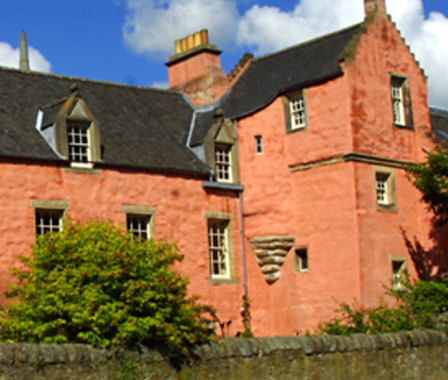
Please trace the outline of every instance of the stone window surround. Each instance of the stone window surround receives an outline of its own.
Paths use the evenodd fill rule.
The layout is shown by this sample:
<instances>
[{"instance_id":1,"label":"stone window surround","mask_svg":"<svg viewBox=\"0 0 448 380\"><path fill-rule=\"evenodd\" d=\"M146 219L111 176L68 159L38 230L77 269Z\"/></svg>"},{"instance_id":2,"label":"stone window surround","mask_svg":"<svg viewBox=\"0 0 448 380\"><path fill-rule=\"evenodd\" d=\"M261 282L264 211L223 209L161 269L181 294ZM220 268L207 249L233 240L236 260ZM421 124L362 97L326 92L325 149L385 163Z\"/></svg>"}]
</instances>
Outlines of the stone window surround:
<instances>
[{"instance_id":1,"label":"stone window surround","mask_svg":"<svg viewBox=\"0 0 448 380\"><path fill-rule=\"evenodd\" d=\"M297 246L293 248L294 253L293 257L295 270L299 273L308 273L310 269L309 256L309 247L306 245L300 245L302 246ZM301 260L302 259L298 257L297 252L298 251L305 251L306 253L306 258L307 264L306 268L303 268L303 264Z\"/></svg>"},{"instance_id":2,"label":"stone window surround","mask_svg":"<svg viewBox=\"0 0 448 380\"><path fill-rule=\"evenodd\" d=\"M236 123L230 120L222 118L218 118L213 124L206 137L204 140L204 150L206 163L213 169L214 175L213 181L218 183L233 184L238 184L240 180L238 143L236 128ZM230 146L231 176L232 181L221 181L216 178L215 167L216 167L215 160L215 146Z\"/></svg>"},{"instance_id":3,"label":"stone window surround","mask_svg":"<svg viewBox=\"0 0 448 380\"><path fill-rule=\"evenodd\" d=\"M31 207L35 210L34 215L34 225L36 229L37 222L36 218L36 214L39 210L42 211L60 211L62 214L61 223L62 221L62 228L64 223L67 219L67 213L69 208L69 204L67 201L59 200L42 200L33 199L31 202Z\"/></svg>"},{"instance_id":4,"label":"stone window surround","mask_svg":"<svg viewBox=\"0 0 448 380\"><path fill-rule=\"evenodd\" d=\"M89 162L70 162L70 168L88 171L94 167L95 162L102 162L100 140L99 125L98 121L88 107L85 101L79 97L70 97L64 104L59 112L55 117L54 121L56 148L59 153L68 160L70 160L69 154L68 135L68 125L72 123L85 125L88 133L89 149Z\"/></svg>"},{"instance_id":5,"label":"stone window surround","mask_svg":"<svg viewBox=\"0 0 448 380\"><path fill-rule=\"evenodd\" d=\"M396 212L398 211L398 207L396 187L395 170L389 167L374 165L373 168L373 190L375 194L374 198L375 200L377 210L381 211ZM383 204L378 202L377 197L377 175L383 175L387 176L386 184L387 198L387 204Z\"/></svg>"},{"instance_id":6,"label":"stone window surround","mask_svg":"<svg viewBox=\"0 0 448 380\"><path fill-rule=\"evenodd\" d=\"M412 103L410 89L410 81L408 76L403 74L393 72L389 72L390 82L390 90L389 88L391 102L392 120L394 126L398 128L410 129L412 130L414 129L413 122L413 116ZM392 83L395 81L400 81L402 85L401 84L402 94L402 101L404 124L395 122L394 99L392 93Z\"/></svg>"},{"instance_id":7,"label":"stone window surround","mask_svg":"<svg viewBox=\"0 0 448 380\"><path fill-rule=\"evenodd\" d=\"M226 221L227 223L227 244L228 252L229 274L229 278L214 278L211 274L211 269L209 272L209 283L213 285L228 284L233 284L238 283L236 276L235 260L234 241L233 231L235 218L233 214L229 213L221 212L206 211L204 214L206 220L206 224L207 240L208 241L209 225L209 220ZM208 242L207 241L207 257L210 266L210 255Z\"/></svg>"},{"instance_id":8,"label":"stone window surround","mask_svg":"<svg viewBox=\"0 0 448 380\"><path fill-rule=\"evenodd\" d=\"M285 112L286 128L287 133L293 133L305 130L309 128L309 117L308 102L308 98L306 89L302 89L294 91L285 94L282 98ZM304 126L299 126L294 127L292 122L291 101L295 98L299 97L299 96L303 98L304 106L305 118L305 122Z\"/></svg>"},{"instance_id":9,"label":"stone window surround","mask_svg":"<svg viewBox=\"0 0 448 380\"><path fill-rule=\"evenodd\" d=\"M150 216L148 230L149 228L149 238L154 239L156 238L155 223L155 216L157 212L156 207L149 206L129 205L123 205L122 208L123 212L125 215L125 226L127 226L127 215L146 216Z\"/></svg>"},{"instance_id":10,"label":"stone window surround","mask_svg":"<svg viewBox=\"0 0 448 380\"><path fill-rule=\"evenodd\" d=\"M391 273L391 277L390 275L392 287L395 291L396 290L401 288L401 283L399 278L400 278L405 275L405 274L408 270L408 257L405 255L389 255L390 267ZM393 263L395 262L401 262L402 264L400 268L398 273L394 273ZM398 278L398 283L397 281Z\"/></svg>"}]
</instances>

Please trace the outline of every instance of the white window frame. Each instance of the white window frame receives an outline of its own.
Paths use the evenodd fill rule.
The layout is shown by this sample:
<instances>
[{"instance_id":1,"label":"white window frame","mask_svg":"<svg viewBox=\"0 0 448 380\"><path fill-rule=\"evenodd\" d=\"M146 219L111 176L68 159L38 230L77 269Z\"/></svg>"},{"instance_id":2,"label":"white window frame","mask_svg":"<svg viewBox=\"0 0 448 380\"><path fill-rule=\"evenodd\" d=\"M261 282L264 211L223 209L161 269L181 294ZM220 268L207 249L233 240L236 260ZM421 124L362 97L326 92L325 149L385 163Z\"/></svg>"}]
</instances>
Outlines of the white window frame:
<instances>
[{"instance_id":1,"label":"white window frame","mask_svg":"<svg viewBox=\"0 0 448 380\"><path fill-rule=\"evenodd\" d=\"M225 219L207 219L208 237L208 245L210 269L210 275L211 279L231 279L230 263L229 240L229 229L230 221Z\"/></svg>"},{"instance_id":2,"label":"white window frame","mask_svg":"<svg viewBox=\"0 0 448 380\"><path fill-rule=\"evenodd\" d=\"M232 172L233 169L232 164L232 145L228 144L222 144L216 143L214 151L215 169L216 177L217 182L225 182L229 183L233 181L233 177Z\"/></svg>"},{"instance_id":3,"label":"white window frame","mask_svg":"<svg viewBox=\"0 0 448 380\"><path fill-rule=\"evenodd\" d=\"M132 234L133 236L141 238L144 240L148 240L152 238L151 233L151 222L152 214L136 214L126 213L126 226L127 232Z\"/></svg>"},{"instance_id":4,"label":"white window frame","mask_svg":"<svg viewBox=\"0 0 448 380\"><path fill-rule=\"evenodd\" d=\"M63 227L63 219L65 210L61 209L49 209L35 208L35 226L36 236L43 235L49 232L61 232ZM56 223L53 222L56 220Z\"/></svg>"},{"instance_id":5,"label":"white window frame","mask_svg":"<svg viewBox=\"0 0 448 380\"><path fill-rule=\"evenodd\" d=\"M391 173L377 172L375 174L376 203L380 205L386 206L391 204L389 184Z\"/></svg>"},{"instance_id":6,"label":"white window frame","mask_svg":"<svg viewBox=\"0 0 448 380\"><path fill-rule=\"evenodd\" d=\"M290 119L291 130L296 130L305 129L307 126L307 107L305 94L302 90L300 93L289 99L289 103Z\"/></svg>"},{"instance_id":7,"label":"white window frame","mask_svg":"<svg viewBox=\"0 0 448 380\"><path fill-rule=\"evenodd\" d=\"M68 156L72 167L89 168L93 166L92 162L91 151L91 144L90 127L89 123L82 123L74 121L68 120L67 123L67 136ZM69 141L76 136L76 132L72 133L74 129L78 129L77 136L85 136L86 140L85 142L81 141ZM74 155L80 155L85 156L85 160L80 160L75 158ZM72 149L82 150L82 152L72 153ZM80 131L84 131L81 135Z\"/></svg>"},{"instance_id":8,"label":"white window frame","mask_svg":"<svg viewBox=\"0 0 448 380\"><path fill-rule=\"evenodd\" d=\"M401 77L397 76L391 76L391 92L392 100L393 120L394 124L401 125L406 125L405 105L404 92L405 79Z\"/></svg>"}]
</instances>

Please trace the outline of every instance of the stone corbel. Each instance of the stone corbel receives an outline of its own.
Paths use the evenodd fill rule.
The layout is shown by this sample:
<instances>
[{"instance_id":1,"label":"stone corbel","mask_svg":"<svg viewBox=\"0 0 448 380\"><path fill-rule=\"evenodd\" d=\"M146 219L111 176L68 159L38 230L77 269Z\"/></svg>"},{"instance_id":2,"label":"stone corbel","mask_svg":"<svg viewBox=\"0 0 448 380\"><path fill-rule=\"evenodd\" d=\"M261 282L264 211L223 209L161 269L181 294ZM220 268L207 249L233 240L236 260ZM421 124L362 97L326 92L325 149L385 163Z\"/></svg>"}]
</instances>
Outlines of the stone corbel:
<instances>
[{"instance_id":1,"label":"stone corbel","mask_svg":"<svg viewBox=\"0 0 448 380\"><path fill-rule=\"evenodd\" d=\"M288 253L291 249L294 243L296 237L293 235L274 235L270 236L262 236L251 239L251 245L266 280L270 284L274 283L280 278L281 272L281 268L285 260Z\"/></svg>"}]
</instances>

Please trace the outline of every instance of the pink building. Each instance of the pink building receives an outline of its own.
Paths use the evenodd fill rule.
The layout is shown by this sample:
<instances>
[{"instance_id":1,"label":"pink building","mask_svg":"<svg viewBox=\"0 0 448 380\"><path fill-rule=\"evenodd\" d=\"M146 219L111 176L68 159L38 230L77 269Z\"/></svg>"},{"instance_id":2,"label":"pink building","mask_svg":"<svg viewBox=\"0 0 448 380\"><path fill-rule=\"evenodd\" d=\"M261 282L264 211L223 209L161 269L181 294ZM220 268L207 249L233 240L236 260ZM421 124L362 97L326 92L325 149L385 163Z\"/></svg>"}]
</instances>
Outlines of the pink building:
<instances>
[{"instance_id":1,"label":"pink building","mask_svg":"<svg viewBox=\"0 0 448 380\"><path fill-rule=\"evenodd\" d=\"M383 285L400 286L401 276L406 269L415 277L424 273L418 259L408 251L404 237L417 240L428 250L443 246L417 191L406 177L406 165L425 160L424 150L434 149L433 135L448 130L448 114L433 111L434 131L427 101L426 78L414 56L385 11L384 0L365 0L367 16L363 23L263 57L245 56L228 76L221 67L218 48L209 43L206 30L176 41L176 54L167 62L172 90L156 90L18 70L0 69L0 156L1 160L0 219L0 292L6 291L12 280L8 268L16 263L16 255L29 253L36 234L62 229L66 216L78 221L108 219L137 235L176 241L185 258L178 271L190 277L190 292L217 309L219 319L231 336L242 330L241 306L243 294L247 294L251 303L252 329L256 335L284 335L315 328L319 321L331 319L338 302L356 302L367 308L386 300ZM444 255L433 256L431 271L443 270L447 265Z\"/></svg>"}]
</instances>

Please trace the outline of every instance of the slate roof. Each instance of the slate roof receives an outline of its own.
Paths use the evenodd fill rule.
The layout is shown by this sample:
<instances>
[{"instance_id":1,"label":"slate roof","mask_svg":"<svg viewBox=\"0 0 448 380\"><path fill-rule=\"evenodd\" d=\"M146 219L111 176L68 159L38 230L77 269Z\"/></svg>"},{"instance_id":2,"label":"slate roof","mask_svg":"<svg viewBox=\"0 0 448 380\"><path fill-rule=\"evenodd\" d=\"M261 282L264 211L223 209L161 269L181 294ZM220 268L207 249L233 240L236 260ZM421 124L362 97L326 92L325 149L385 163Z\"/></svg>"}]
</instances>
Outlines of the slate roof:
<instances>
[{"instance_id":1,"label":"slate roof","mask_svg":"<svg viewBox=\"0 0 448 380\"><path fill-rule=\"evenodd\" d=\"M443 139L448 141L448 110L444 110L433 108L430 109L431 121L434 133L439 137Z\"/></svg>"},{"instance_id":2,"label":"slate roof","mask_svg":"<svg viewBox=\"0 0 448 380\"><path fill-rule=\"evenodd\" d=\"M195 147L193 146L201 145L206 136L213 123L213 116L215 112L215 108L211 109L207 108L209 109L202 110L195 113L194 128L191 138L190 142L190 146Z\"/></svg>"},{"instance_id":3,"label":"slate roof","mask_svg":"<svg viewBox=\"0 0 448 380\"><path fill-rule=\"evenodd\" d=\"M364 22L304 43L299 44L278 52L257 58L253 61L234 86L215 104L215 108L223 108L226 117L232 119L238 119L249 115L267 106L281 94L289 90L298 89L340 76L344 73L340 64L348 45L365 29ZM191 141L191 146L201 144L211 126L213 111L201 112L196 115Z\"/></svg>"},{"instance_id":4,"label":"slate roof","mask_svg":"<svg viewBox=\"0 0 448 380\"><path fill-rule=\"evenodd\" d=\"M80 97L86 101L88 107L99 121L104 164L114 166L160 170L205 175L211 170L197 158L185 145L193 112L191 107L181 94L169 91L121 85L47 74L23 72L11 69L0 68L0 156L57 161L62 160L50 147L35 127L38 110L43 109L45 113L43 123L48 124L58 111L61 100L70 96L70 85L78 83Z\"/></svg>"},{"instance_id":5,"label":"slate roof","mask_svg":"<svg viewBox=\"0 0 448 380\"><path fill-rule=\"evenodd\" d=\"M228 118L237 119L253 113L269 104L280 94L286 91L307 86L340 76L343 72L340 63L348 46L365 28L364 23L360 23L345 29L324 36L254 60L235 85L223 98L222 105Z\"/></svg>"}]
</instances>

